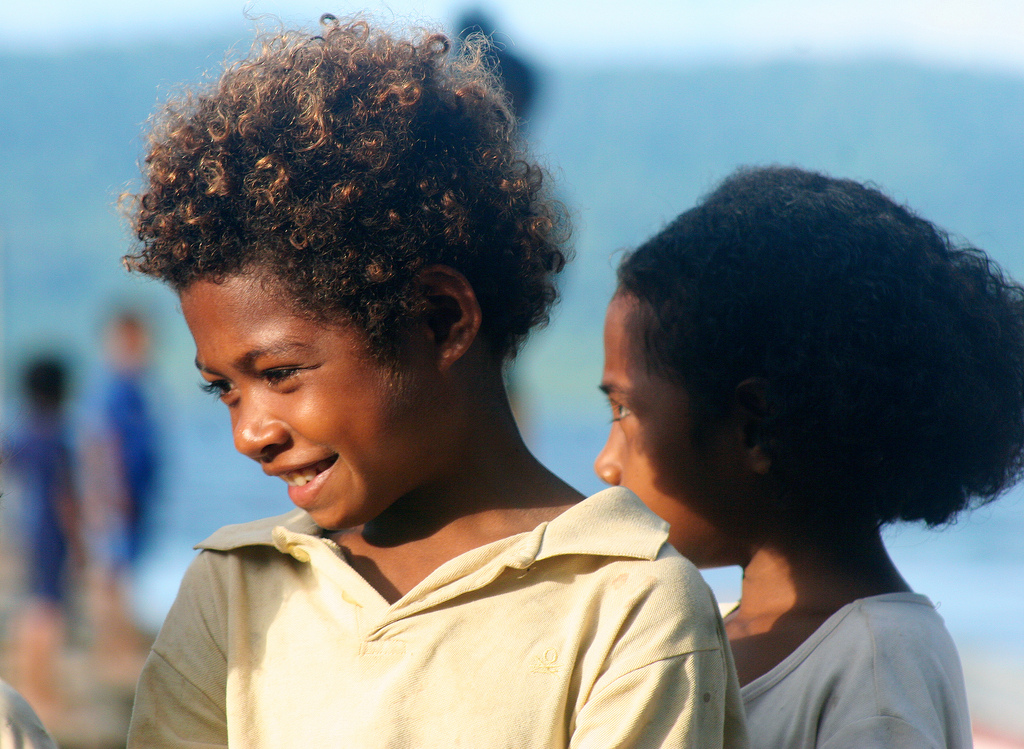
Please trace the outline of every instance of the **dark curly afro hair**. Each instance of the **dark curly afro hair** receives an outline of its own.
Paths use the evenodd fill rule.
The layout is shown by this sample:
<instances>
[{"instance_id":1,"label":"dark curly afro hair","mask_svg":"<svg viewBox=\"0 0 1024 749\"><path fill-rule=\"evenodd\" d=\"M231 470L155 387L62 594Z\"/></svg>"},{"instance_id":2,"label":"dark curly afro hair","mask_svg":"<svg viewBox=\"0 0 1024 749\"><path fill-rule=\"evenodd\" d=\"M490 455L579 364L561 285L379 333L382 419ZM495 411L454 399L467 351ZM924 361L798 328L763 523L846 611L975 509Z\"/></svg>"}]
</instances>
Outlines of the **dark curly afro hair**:
<instances>
[{"instance_id":1,"label":"dark curly afro hair","mask_svg":"<svg viewBox=\"0 0 1024 749\"><path fill-rule=\"evenodd\" d=\"M466 275L483 309L483 334L497 356L510 357L533 326L545 322L556 295L553 277L565 264L567 231L562 207L548 196L541 169L526 158L503 92L487 66L484 39L464 45L456 56L447 37L424 30L405 37L374 28L364 19L341 21L326 14L318 36L288 30L263 38L250 58L231 64L213 87L172 100L154 122L145 162L143 191L129 202L139 248L124 259L128 268L166 281L180 292L198 279L218 281L239 273L261 273L281 285L302 312L324 319L343 317L363 327L376 354L394 355L404 325L419 308L415 279L420 269L442 263Z\"/></svg>"},{"instance_id":2,"label":"dark curly afro hair","mask_svg":"<svg viewBox=\"0 0 1024 749\"><path fill-rule=\"evenodd\" d=\"M764 383L768 411L758 440L771 457L783 520L838 536L846 528L866 530L899 520L943 524L974 503L990 501L1020 477L1024 448L1024 289L1005 275L982 250L955 244L945 233L871 187L793 168L742 169L624 260L619 270L619 292L637 298L647 367L682 384L704 423L733 407L737 384L756 377Z\"/></svg>"}]
</instances>

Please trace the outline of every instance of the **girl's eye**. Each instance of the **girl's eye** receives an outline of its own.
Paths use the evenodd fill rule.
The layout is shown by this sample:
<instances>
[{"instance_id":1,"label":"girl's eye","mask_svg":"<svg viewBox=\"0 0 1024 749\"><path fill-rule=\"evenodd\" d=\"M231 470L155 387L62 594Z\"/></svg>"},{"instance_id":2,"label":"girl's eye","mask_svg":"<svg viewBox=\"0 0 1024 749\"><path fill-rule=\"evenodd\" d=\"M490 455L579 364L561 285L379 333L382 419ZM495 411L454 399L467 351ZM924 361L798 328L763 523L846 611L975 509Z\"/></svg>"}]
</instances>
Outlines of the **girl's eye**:
<instances>
[{"instance_id":1,"label":"girl's eye","mask_svg":"<svg viewBox=\"0 0 1024 749\"><path fill-rule=\"evenodd\" d=\"M619 403L611 402L612 416L612 421L614 422L622 419L631 414L629 408Z\"/></svg>"},{"instance_id":2,"label":"girl's eye","mask_svg":"<svg viewBox=\"0 0 1024 749\"><path fill-rule=\"evenodd\" d=\"M230 384L225 380L216 380L214 381L204 381L199 384L200 389L209 394L221 399L230 389Z\"/></svg>"}]
</instances>

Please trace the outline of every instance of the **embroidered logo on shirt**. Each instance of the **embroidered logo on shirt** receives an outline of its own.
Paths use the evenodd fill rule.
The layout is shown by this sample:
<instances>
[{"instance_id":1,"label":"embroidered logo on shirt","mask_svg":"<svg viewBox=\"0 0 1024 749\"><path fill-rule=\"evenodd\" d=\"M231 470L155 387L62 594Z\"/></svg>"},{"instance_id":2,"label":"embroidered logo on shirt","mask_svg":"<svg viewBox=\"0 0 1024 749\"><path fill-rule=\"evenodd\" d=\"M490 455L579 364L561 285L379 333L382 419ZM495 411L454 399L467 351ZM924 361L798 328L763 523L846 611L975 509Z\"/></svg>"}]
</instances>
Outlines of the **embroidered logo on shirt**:
<instances>
[{"instance_id":1,"label":"embroidered logo on shirt","mask_svg":"<svg viewBox=\"0 0 1024 749\"><path fill-rule=\"evenodd\" d=\"M553 648L549 648L540 656L535 656L530 670L535 673L549 673L553 674L558 673L562 666L558 662L558 656L557 651Z\"/></svg>"}]
</instances>

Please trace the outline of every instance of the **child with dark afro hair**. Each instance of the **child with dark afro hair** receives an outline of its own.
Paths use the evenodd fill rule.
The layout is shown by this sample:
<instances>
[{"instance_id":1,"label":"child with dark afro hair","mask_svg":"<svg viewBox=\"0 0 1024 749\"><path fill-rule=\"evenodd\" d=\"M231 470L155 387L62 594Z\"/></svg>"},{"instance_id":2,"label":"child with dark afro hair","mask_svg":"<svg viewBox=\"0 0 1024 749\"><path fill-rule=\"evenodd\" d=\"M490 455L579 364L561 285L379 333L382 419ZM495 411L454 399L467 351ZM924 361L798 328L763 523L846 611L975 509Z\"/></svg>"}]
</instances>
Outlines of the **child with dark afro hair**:
<instances>
[{"instance_id":1,"label":"child with dark afro hair","mask_svg":"<svg viewBox=\"0 0 1024 749\"><path fill-rule=\"evenodd\" d=\"M511 413L501 373L531 328L545 321L556 294L552 279L565 263L563 221L538 168L523 152L509 108L485 62L484 39L471 40L455 55L447 38L432 32L394 32L325 16L319 35L285 31L265 39L251 57L231 65L213 87L171 103L152 128L143 191L134 199L134 225L140 244L127 266L170 283L179 296L206 388L228 407L236 448L283 482L296 509L282 516L221 529L201 544L140 678L128 745L134 747L558 747L746 746L739 689L721 619L701 575L669 544L667 526L626 489L612 489L585 499L547 470L526 450Z\"/></svg>"},{"instance_id":2,"label":"child with dark afro hair","mask_svg":"<svg viewBox=\"0 0 1024 749\"><path fill-rule=\"evenodd\" d=\"M880 528L903 520L941 526L974 505L992 500L1019 478L1024 454L1024 291L978 249L954 243L945 233L871 187L802 170L778 167L741 170L624 259L618 271L619 286L606 315L603 382L615 419L594 470L608 483L630 488L671 525L671 543L700 567L742 566L742 600L724 619L736 660L753 747L971 747L971 734L960 663L953 643L929 599L912 591L886 553Z\"/></svg>"}]
</instances>

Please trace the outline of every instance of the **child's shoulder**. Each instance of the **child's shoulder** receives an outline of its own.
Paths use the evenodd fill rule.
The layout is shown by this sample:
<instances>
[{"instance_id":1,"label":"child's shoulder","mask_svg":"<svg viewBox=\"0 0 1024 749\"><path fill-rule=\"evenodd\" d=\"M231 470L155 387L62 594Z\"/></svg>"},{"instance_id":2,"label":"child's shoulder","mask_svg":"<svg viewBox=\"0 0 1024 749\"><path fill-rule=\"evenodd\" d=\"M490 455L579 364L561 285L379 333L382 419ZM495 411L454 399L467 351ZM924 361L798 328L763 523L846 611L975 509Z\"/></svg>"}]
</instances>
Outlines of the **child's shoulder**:
<instances>
[{"instance_id":1,"label":"child's shoulder","mask_svg":"<svg viewBox=\"0 0 1024 749\"><path fill-rule=\"evenodd\" d=\"M569 566L586 567L590 585L645 598L645 606L652 607L663 604L670 610L705 611L710 624L716 618L717 608L712 594L696 567L674 549L668 541L668 525L650 510L627 488L613 487L587 498L550 522L545 530L534 561L563 558ZM577 578L577 584L583 584L582 578Z\"/></svg>"},{"instance_id":2,"label":"child's shoulder","mask_svg":"<svg viewBox=\"0 0 1024 749\"><path fill-rule=\"evenodd\" d=\"M849 605L849 614L843 618L841 626L853 637L861 638L866 635L876 651L892 649L894 656L906 651L909 639L914 645L932 649L938 640L953 644L941 617L930 600L922 594L908 592L882 594L859 599Z\"/></svg>"},{"instance_id":3,"label":"child's shoulder","mask_svg":"<svg viewBox=\"0 0 1024 749\"><path fill-rule=\"evenodd\" d=\"M811 679L826 683L832 682L857 684L877 682L880 673L900 672L905 668L917 668L921 663L933 661L930 655L921 660L921 654L947 654L956 661L955 647L941 618L928 597L914 593L890 593L857 599L837 611L810 637L776 667L744 688L745 697L751 699L791 674L799 674L801 679Z\"/></svg>"},{"instance_id":4,"label":"child's shoulder","mask_svg":"<svg viewBox=\"0 0 1024 749\"><path fill-rule=\"evenodd\" d=\"M281 592L288 583L287 567L297 559L296 553L281 536L305 538L320 535L322 531L305 511L297 508L290 512L243 523L223 526L194 547L199 553L186 570L179 591L178 599L187 601L186 609L191 608L204 620L237 605L228 601L240 593L245 606L257 605L263 606Z\"/></svg>"},{"instance_id":5,"label":"child's shoulder","mask_svg":"<svg viewBox=\"0 0 1024 749\"><path fill-rule=\"evenodd\" d=\"M590 554L600 556L629 557L652 560L660 554L667 538L668 525L646 507L631 490L621 487L611 487L586 498L566 510L547 523L543 533L542 547L538 552L538 558L555 554Z\"/></svg>"},{"instance_id":6,"label":"child's shoulder","mask_svg":"<svg viewBox=\"0 0 1024 749\"><path fill-rule=\"evenodd\" d=\"M896 736L900 746L970 747L970 727L962 675L956 649L940 617L927 597L911 593L893 593L857 599L838 611L780 665L741 688L752 736L758 737L754 745L766 747L808 745L862 746L891 745ZM802 705L795 714L792 705Z\"/></svg>"},{"instance_id":7,"label":"child's shoulder","mask_svg":"<svg viewBox=\"0 0 1024 749\"><path fill-rule=\"evenodd\" d=\"M666 574L700 578L696 568L668 543L668 524L655 514L631 490L621 487L612 487L586 498L549 522L544 529L536 556L537 561L556 556L589 556L609 558L609 563L656 562L656 565L642 565L651 574L655 568L665 568Z\"/></svg>"},{"instance_id":8,"label":"child's shoulder","mask_svg":"<svg viewBox=\"0 0 1024 749\"><path fill-rule=\"evenodd\" d=\"M775 731L816 730L819 737L845 734L885 717L936 738L933 745L959 746L965 735L967 710L960 664L954 643L932 603L923 594L893 593L858 599L836 612L802 645L775 668L742 688L750 725L770 739L764 746L797 745L800 740L777 737ZM804 699L806 718L783 727L774 716L786 713L779 706ZM868 743L854 740L848 745Z\"/></svg>"},{"instance_id":9,"label":"child's shoulder","mask_svg":"<svg viewBox=\"0 0 1024 749\"><path fill-rule=\"evenodd\" d=\"M926 596L915 593L891 593L864 598L854 602L852 616L847 617L847 626L865 631L864 636L871 643L873 659L879 664L899 664L909 659L916 661L920 658L927 660L943 656L952 661L958 661L955 644L935 606Z\"/></svg>"}]
</instances>

